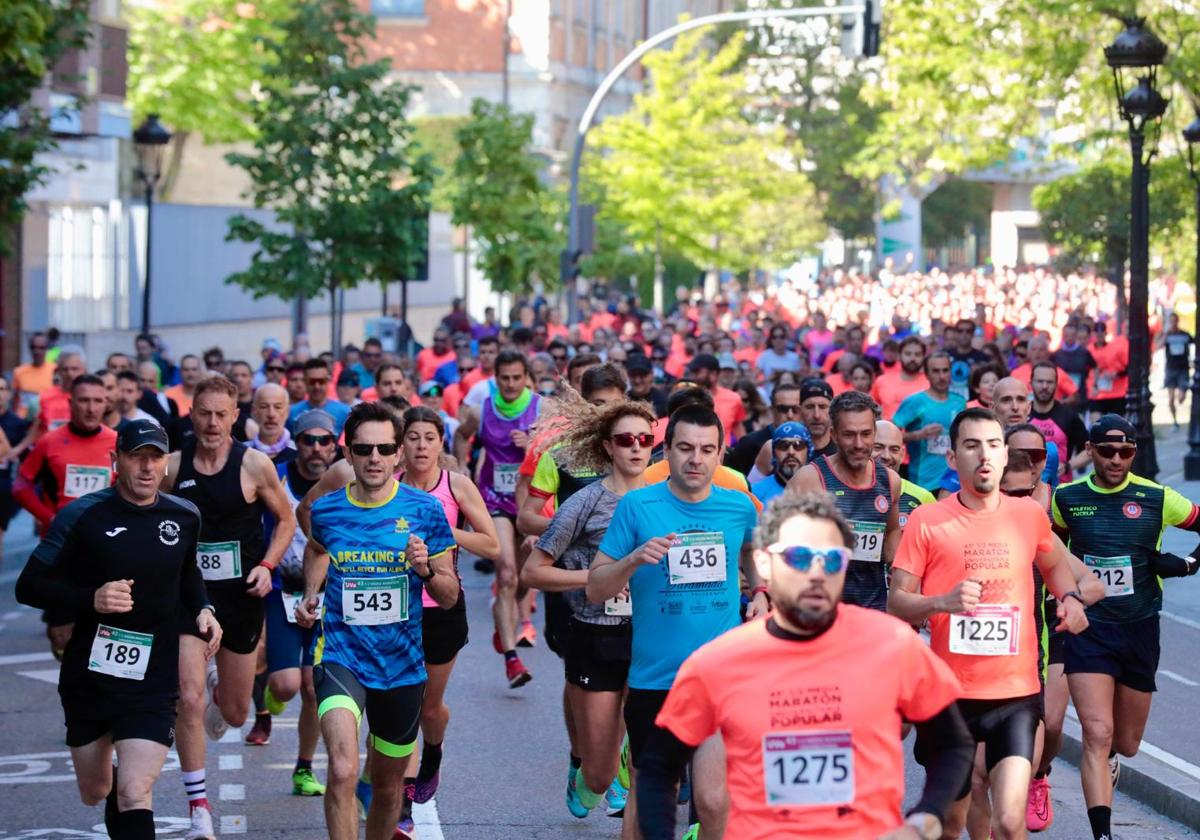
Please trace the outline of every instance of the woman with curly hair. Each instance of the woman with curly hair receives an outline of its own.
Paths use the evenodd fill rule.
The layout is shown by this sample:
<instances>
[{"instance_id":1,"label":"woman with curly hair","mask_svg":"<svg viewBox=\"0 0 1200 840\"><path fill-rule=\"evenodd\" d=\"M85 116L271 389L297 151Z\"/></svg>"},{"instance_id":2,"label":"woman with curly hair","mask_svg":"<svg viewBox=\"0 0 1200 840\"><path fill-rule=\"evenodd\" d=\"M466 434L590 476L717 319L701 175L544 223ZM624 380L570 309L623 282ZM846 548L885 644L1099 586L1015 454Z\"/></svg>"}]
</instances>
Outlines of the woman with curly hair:
<instances>
[{"instance_id":1,"label":"woman with curly hair","mask_svg":"<svg viewBox=\"0 0 1200 840\"><path fill-rule=\"evenodd\" d=\"M585 594L589 568L622 495L645 485L643 473L648 464L653 443L653 413L645 403L624 401L593 407L580 400L564 400L556 407L569 422L554 457L571 470L593 470L606 476L575 493L563 503L536 544L522 571L522 584L528 587L564 593L571 612L564 659L569 710L575 729L575 742L581 766L569 769L566 796L567 807L576 818L584 818L604 797L612 814L626 807L627 786L617 778L621 754L623 693L626 687L631 651L630 604L627 591L601 605L590 604ZM633 820L631 799L625 817Z\"/></svg>"}]
</instances>

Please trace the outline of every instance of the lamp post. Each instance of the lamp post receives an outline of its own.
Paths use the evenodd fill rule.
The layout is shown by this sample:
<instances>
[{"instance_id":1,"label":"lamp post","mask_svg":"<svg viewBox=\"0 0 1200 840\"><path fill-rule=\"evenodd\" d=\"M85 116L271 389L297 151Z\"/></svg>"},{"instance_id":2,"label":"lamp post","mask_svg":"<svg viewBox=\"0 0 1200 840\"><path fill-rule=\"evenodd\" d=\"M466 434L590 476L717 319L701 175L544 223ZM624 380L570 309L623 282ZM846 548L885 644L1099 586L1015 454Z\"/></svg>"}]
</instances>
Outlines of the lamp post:
<instances>
[{"instance_id":1,"label":"lamp post","mask_svg":"<svg viewBox=\"0 0 1200 840\"><path fill-rule=\"evenodd\" d=\"M1188 438L1189 451L1184 458L1184 479L1190 481L1200 480L1200 341L1195 346ZM1200 101L1196 104L1197 118L1183 130L1183 137L1187 144L1187 166L1189 174L1196 186L1197 227L1196 262L1197 288L1200 288L1200 160L1196 160L1200 153Z\"/></svg>"},{"instance_id":2,"label":"lamp post","mask_svg":"<svg viewBox=\"0 0 1200 840\"><path fill-rule=\"evenodd\" d=\"M1158 131L1168 101L1156 90L1157 70L1165 58L1168 47L1145 26L1144 18L1124 18L1125 28L1104 51L1107 63L1112 68L1120 116L1128 124L1132 152L1129 310L1129 355L1126 415L1137 431L1138 451L1132 466L1135 473L1152 480L1158 473L1152 422L1149 382L1150 348L1148 322L1149 165L1157 150Z\"/></svg>"},{"instance_id":3,"label":"lamp post","mask_svg":"<svg viewBox=\"0 0 1200 840\"><path fill-rule=\"evenodd\" d=\"M142 333L150 332L152 210L154 189L160 179L163 153L172 136L170 132L159 122L157 114L149 114L143 122L133 133L137 162L135 174L143 186L146 205L146 236L141 328Z\"/></svg>"}]
</instances>

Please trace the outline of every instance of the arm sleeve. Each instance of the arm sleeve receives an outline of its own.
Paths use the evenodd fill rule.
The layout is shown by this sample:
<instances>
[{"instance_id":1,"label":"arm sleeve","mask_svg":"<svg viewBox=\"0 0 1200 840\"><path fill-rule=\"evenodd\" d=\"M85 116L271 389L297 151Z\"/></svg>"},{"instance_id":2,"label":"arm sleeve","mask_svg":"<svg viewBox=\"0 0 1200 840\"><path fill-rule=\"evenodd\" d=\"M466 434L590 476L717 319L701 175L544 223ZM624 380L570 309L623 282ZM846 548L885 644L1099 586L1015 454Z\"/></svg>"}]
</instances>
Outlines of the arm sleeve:
<instances>
[{"instance_id":1,"label":"arm sleeve","mask_svg":"<svg viewBox=\"0 0 1200 840\"><path fill-rule=\"evenodd\" d=\"M73 528L79 520L79 514L68 507L59 515L29 558L17 582L15 593L18 602L41 609L61 608L72 611L92 610L95 587L73 584L64 573L64 568L70 561L77 549Z\"/></svg>"},{"instance_id":2,"label":"arm sleeve","mask_svg":"<svg viewBox=\"0 0 1200 840\"><path fill-rule=\"evenodd\" d=\"M669 731L682 742L694 748L718 730L718 725L710 691L700 672L697 657L693 653L681 666L666 700L655 721L657 726Z\"/></svg>"},{"instance_id":3,"label":"arm sleeve","mask_svg":"<svg viewBox=\"0 0 1200 840\"><path fill-rule=\"evenodd\" d=\"M1197 521L1200 510L1197 506L1172 488L1164 487L1163 516L1164 526L1174 526L1187 530L1200 531L1200 522Z\"/></svg>"},{"instance_id":4,"label":"arm sleeve","mask_svg":"<svg viewBox=\"0 0 1200 840\"><path fill-rule=\"evenodd\" d=\"M944 822L947 811L958 795L970 775L975 748L969 731L955 702L952 702L928 720L917 724L918 735L928 752L925 783L919 801L908 813L930 813Z\"/></svg>"},{"instance_id":5,"label":"arm sleeve","mask_svg":"<svg viewBox=\"0 0 1200 840\"><path fill-rule=\"evenodd\" d=\"M696 749L683 743L668 730L656 728L651 734L639 762L636 791L638 824L645 840L673 840L675 835L676 805L675 785Z\"/></svg>"},{"instance_id":6,"label":"arm sleeve","mask_svg":"<svg viewBox=\"0 0 1200 840\"><path fill-rule=\"evenodd\" d=\"M623 558L637 548L634 514L630 500L632 494L626 494L620 501L617 506L608 529L603 538L599 547L599 551L616 560Z\"/></svg>"}]
</instances>

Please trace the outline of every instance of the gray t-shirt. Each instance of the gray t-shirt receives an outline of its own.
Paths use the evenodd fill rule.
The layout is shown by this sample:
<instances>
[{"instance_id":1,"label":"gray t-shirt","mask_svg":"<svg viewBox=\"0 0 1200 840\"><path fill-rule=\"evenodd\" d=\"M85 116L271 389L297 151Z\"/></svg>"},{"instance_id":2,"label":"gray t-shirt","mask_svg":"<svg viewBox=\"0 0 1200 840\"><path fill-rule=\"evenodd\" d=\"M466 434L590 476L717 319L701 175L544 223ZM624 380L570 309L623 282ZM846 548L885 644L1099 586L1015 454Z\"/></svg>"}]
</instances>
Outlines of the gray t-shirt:
<instances>
[{"instance_id":1,"label":"gray t-shirt","mask_svg":"<svg viewBox=\"0 0 1200 840\"><path fill-rule=\"evenodd\" d=\"M557 511L550 524L537 543L537 548L554 558L556 567L573 571L588 569L608 528L620 498L605 487L602 481L595 481L569 497ZM591 624L615 626L628 622L628 617L605 615L604 604L598 605L589 602L582 588L563 593L575 619Z\"/></svg>"}]
</instances>

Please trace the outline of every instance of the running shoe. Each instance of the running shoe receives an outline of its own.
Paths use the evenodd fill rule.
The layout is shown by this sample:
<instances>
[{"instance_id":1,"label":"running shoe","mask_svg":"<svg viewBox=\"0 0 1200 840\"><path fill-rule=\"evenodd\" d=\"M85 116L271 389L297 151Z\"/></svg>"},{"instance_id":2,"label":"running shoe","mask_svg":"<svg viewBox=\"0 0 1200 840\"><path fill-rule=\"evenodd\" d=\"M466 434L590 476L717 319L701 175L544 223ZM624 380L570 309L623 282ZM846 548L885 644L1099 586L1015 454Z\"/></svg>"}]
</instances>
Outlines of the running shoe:
<instances>
[{"instance_id":1,"label":"running shoe","mask_svg":"<svg viewBox=\"0 0 1200 840\"><path fill-rule=\"evenodd\" d=\"M205 731L210 740L219 741L224 735L228 729L228 725L222 715L216 697L218 682L218 674L214 660L210 660L206 676L206 682L209 696L203 719L203 723Z\"/></svg>"},{"instance_id":2,"label":"running shoe","mask_svg":"<svg viewBox=\"0 0 1200 840\"><path fill-rule=\"evenodd\" d=\"M606 811L607 816L614 817L623 817L627 801L629 790L615 777L609 787L605 795Z\"/></svg>"},{"instance_id":3,"label":"running shoe","mask_svg":"<svg viewBox=\"0 0 1200 840\"><path fill-rule=\"evenodd\" d=\"M565 803L567 808L571 815L579 819L587 818L589 811L580 801L577 790L578 770L572 767L569 770L565 796Z\"/></svg>"},{"instance_id":4,"label":"running shoe","mask_svg":"<svg viewBox=\"0 0 1200 840\"><path fill-rule=\"evenodd\" d=\"M263 696L265 708L271 715L276 716L281 715L286 709L287 703L276 698L272 693L269 685L265 687Z\"/></svg>"},{"instance_id":5,"label":"running shoe","mask_svg":"<svg viewBox=\"0 0 1200 840\"><path fill-rule=\"evenodd\" d=\"M699 823L691 825L686 833L683 835L682 840L699 840L700 834L700 827Z\"/></svg>"},{"instance_id":6,"label":"running shoe","mask_svg":"<svg viewBox=\"0 0 1200 840\"><path fill-rule=\"evenodd\" d=\"M413 840L416 836L414 820L410 817L404 817L399 820L395 829L393 836L393 840Z\"/></svg>"},{"instance_id":7,"label":"running shoe","mask_svg":"<svg viewBox=\"0 0 1200 840\"><path fill-rule=\"evenodd\" d=\"M532 675L517 656L505 661L506 675L511 689L519 688L532 680Z\"/></svg>"},{"instance_id":8,"label":"running shoe","mask_svg":"<svg viewBox=\"0 0 1200 840\"><path fill-rule=\"evenodd\" d=\"M406 786L406 794L413 803L423 804L429 802L435 796L440 780L440 768L428 779L422 779L419 772L415 784Z\"/></svg>"},{"instance_id":9,"label":"running shoe","mask_svg":"<svg viewBox=\"0 0 1200 840\"><path fill-rule=\"evenodd\" d=\"M1120 756L1115 753L1109 757L1108 762L1110 773L1112 789L1116 791L1121 771L1121 765Z\"/></svg>"},{"instance_id":10,"label":"running shoe","mask_svg":"<svg viewBox=\"0 0 1200 840\"><path fill-rule=\"evenodd\" d=\"M271 714L256 714L252 728L245 737L245 744L255 746L264 746L270 744L271 726Z\"/></svg>"},{"instance_id":11,"label":"running shoe","mask_svg":"<svg viewBox=\"0 0 1200 840\"><path fill-rule=\"evenodd\" d=\"M1050 785L1047 777L1039 778L1031 778L1028 794L1027 814L1026 818L1027 830L1031 832L1040 832L1049 828L1053 821L1053 809L1050 794Z\"/></svg>"},{"instance_id":12,"label":"running shoe","mask_svg":"<svg viewBox=\"0 0 1200 840\"><path fill-rule=\"evenodd\" d=\"M216 840L212 810L206 806L192 806L190 810L190 828L184 836L184 840Z\"/></svg>"},{"instance_id":13,"label":"running shoe","mask_svg":"<svg viewBox=\"0 0 1200 840\"><path fill-rule=\"evenodd\" d=\"M620 752L620 761L618 770L617 781L627 790L631 787L629 742L627 734L625 735Z\"/></svg>"},{"instance_id":14,"label":"running shoe","mask_svg":"<svg viewBox=\"0 0 1200 840\"><path fill-rule=\"evenodd\" d=\"M498 631L493 631L492 644L496 653L503 654L504 652Z\"/></svg>"},{"instance_id":15,"label":"running shoe","mask_svg":"<svg viewBox=\"0 0 1200 840\"><path fill-rule=\"evenodd\" d=\"M356 784L355 798L358 804L360 819L365 820L372 800L372 785L364 781L360 778Z\"/></svg>"},{"instance_id":16,"label":"running shoe","mask_svg":"<svg viewBox=\"0 0 1200 840\"><path fill-rule=\"evenodd\" d=\"M311 769L306 768L293 771L292 775L293 795L302 796L322 796L325 792L325 786L317 780Z\"/></svg>"},{"instance_id":17,"label":"running shoe","mask_svg":"<svg viewBox=\"0 0 1200 840\"><path fill-rule=\"evenodd\" d=\"M523 621L518 632L516 646L530 648L536 646L537 636L537 632L531 621Z\"/></svg>"}]
</instances>

